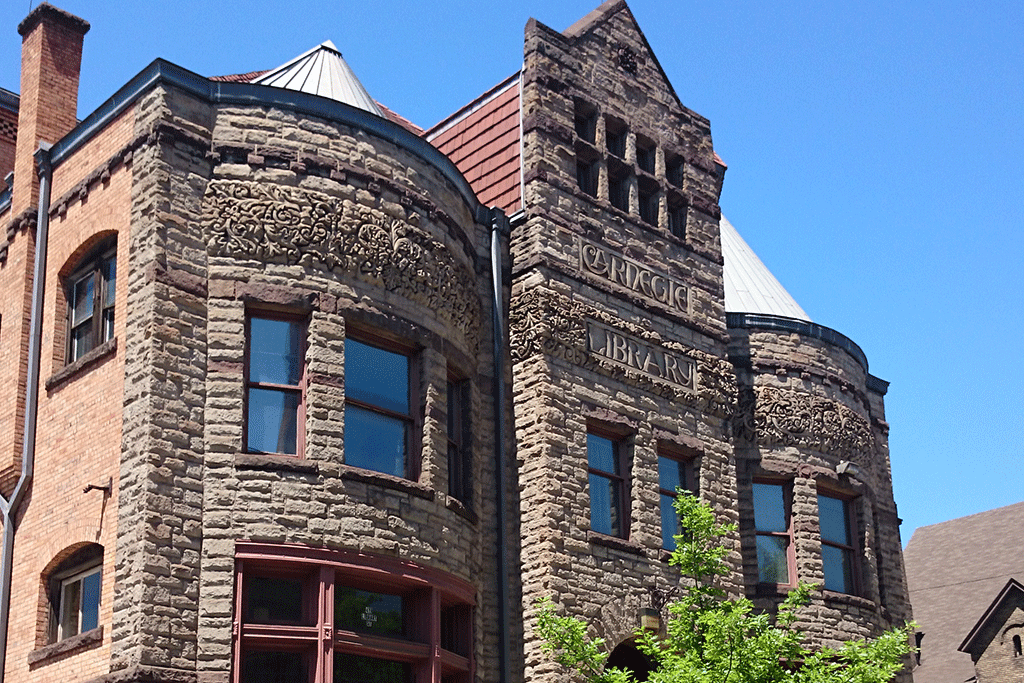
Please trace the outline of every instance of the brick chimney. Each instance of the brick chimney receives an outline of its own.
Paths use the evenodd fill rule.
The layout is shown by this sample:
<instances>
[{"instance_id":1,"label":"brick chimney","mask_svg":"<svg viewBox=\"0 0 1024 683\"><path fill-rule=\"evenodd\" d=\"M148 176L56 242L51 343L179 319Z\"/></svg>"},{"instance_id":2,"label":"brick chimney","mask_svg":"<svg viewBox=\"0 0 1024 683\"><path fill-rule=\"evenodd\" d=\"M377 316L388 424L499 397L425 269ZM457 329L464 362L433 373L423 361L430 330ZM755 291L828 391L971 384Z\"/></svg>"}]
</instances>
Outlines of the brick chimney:
<instances>
[{"instance_id":1,"label":"brick chimney","mask_svg":"<svg viewBox=\"0 0 1024 683\"><path fill-rule=\"evenodd\" d=\"M77 120L77 101L83 39L90 26L86 21L44 2L30 12L17 28L23 38L19 111L12 203L12 217L37 204L38 182L33 155L41 140L53 144L75 127Z\"/></svg>"}]
</instances>

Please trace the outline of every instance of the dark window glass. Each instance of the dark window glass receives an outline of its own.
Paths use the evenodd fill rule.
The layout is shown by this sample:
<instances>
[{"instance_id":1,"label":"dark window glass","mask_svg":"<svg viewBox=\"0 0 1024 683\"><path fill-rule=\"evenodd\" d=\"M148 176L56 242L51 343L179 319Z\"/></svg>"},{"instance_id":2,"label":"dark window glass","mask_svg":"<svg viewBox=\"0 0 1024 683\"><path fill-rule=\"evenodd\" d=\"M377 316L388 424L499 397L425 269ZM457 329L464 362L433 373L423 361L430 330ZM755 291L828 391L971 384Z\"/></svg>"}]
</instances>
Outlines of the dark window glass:
<instances>
[{"instance_id":1,"label":"dark window glass","mask_svg":"<svg viewBox=\"0 0 1024 683\"><path fill-rule=\"evenodd\" d=\"M678 187L682 187L684 179L684 163L682 157L674 157L669 159L666 165L666 175L669 182Z\"/></svg>"},{"instance_id":2,"label":"dark window glass","mask_svg":"<svg viewBox=\"0 0 1024 683\"><path fill-rule=\"evenodd\" d=\"M413 683L411 666L404 663L345 653L335 652L334 657L334 683Z\"/></svg>"},{"instance_id":3,"label":"dark window glass","mask_svg":"<svg viewBox=\"0 0 1024 683\"><path fill-rule=\"evenodd\" d=\"M622 125L609 120L607 124L606 133L606 145L609 153L620 158L624 158L625 154L627 133L626 129Z\"/></svg>"},{"instance_id":4,"label":"dark window glass","mask_svg":"<svg viewBox=\"0 0 1024 683\"><path fill-rule=\"evenodd\" d=\"M253 316L248 320L247 413L247 451L252 452L290 454L298 454L298 435L302 398L302 379L304 364L304 325L296 320L257 317Z\"/></svg>"},{"instance_id":5,"label":"dark window glass","mask_svg":"<svg viewBox=\"0 0 1024 683\"><path fill-rule=\"evenodd\" d=\"M309 679L309 673L305 655L301 652L252 650L245 653L242 660L242 672L241 679L242 683L306 683Z\"/></svg>"},{"instance_id":6,"label":"dark window glass","mask_svg":"<svg viewBox=\"0 0 1024 683\"><path fill-rule=\"evenodd\" d=\"M621 178L614 178L609 181L609 202L616 208L622 211L629 211L629 189L628 176Z\"/></svg>"},{"instance_id":7,"label":"dark window glass","mask_svg":"<svg viewBox=\"0 0 1024 683\"><path fill-rule=\"evenodd\" d=\"M685 239L686 233L687 210L686 206L678 206L670 209L669 214L669 229L672 234L681 239Z\"/></svg>"},{"instance_id":8,"label":"dark window glass","mask_svg":"<svg viewBox=\"0 0 1024 683\"><path fill-rule=\"evenodd\" d=\"M470 607L462 605L441 608L441 644L442 648L468 658L471 642L469 629L470 619Z\"/></svg>"},{"instance_id":9,"label":"dark window glass","mask_svg":"<svg viewBox=\"0 0 1024 683\"><path fill-rule=\"evenodd\" d=\"M852 542L848 501L823 495L818 495L819 523L821 535L824 584L826 589L844 593L855 593L854 574L854 547Z\"/></svg>"},{"instance_id":10,"label":"dark window glass","mask_svg":"<svg viewBox=\"0 0 1024 683\"><path fill-rule=\"evenodd\" d=\"M78 359L100 344L113 338L114 328L114 311L116 284L116 254L107 251L103 256L91 258L85 266L70 278L70 287L67 295L69 311L69 362Z\"/></svg>"},{"instance_id":11,"label":"dark window glass","mask_svg":"<svg viewBox=\"0 0 1024 683\"><path fill-rule=\"evenodd\" d=\"M468 504L470 497L471 450L469 446L470 433L469 428L469 382L449 380L447 384L447 427L448 449L449 493L460 501Z\"/></svg>"},{"instance_id":12,"label":"dark window glass","mask_svg":"<svg viewBox=\"0 0 1024 683\"><path fill-rule=\"evenodd\" d=\"M304 584L303 579L291 578L248 576L246 580L246 608L245 617L248 622L268 624L296 624L307 623L303 617L303 606Z\"/></svg>"},{"instance_id":13,"label":"dark window glass","mask_svg":"<svg viewBox=\"0 0 1024 683\"><path fill-rule=\"evenodd\" d=\"M653 192L649 192L641 191L639 195L639 205L641 220L651 225L657 225L659 204L657 195Z\"/></svg>"},{"instance_id":14,"label":"dark window glass","mask_svg":"<svg viewBox=\"0 0 1024 683\"><path fill-rule=\"evenodd\" d=\"M581 191L592 197L597 195L598 173L598 166L596 162L577 159L576 169L578 185Z\"/></svg>"},{"instance_id":15,"label":"dark window glass","mask_svg":"<svg viewBox=\"0 0 1024 683\"><path fill-rule=\"evenodd\" d=\"M594 144L596 139L596 120L597 118L595 109L587 103L577 99L574 103L574 125L577 136L590 144Z\"/></svg>"},{"instance_id":16,"label":"dark window glass","mask_svg":"<svg viewBox=\"0 0 1024 683\"><path fill-rule=\"evenodd\" d=\"M662 538L663 548L673 551L676 547L675 536L679 534L681 529L679 519L674 507L677 490L681 488L685 490L690 488L686 470L687 465L684 461L660 455L658 459L659 487Z\"/></svg>"},{"instance_id":17,"label":"dark window glass","mask_svg":"<svg viewBox=\"0 0 1024 683\"><path fill-rule=\"evenodd\" d=\"M592 434L587 434L587 440L590 494L590 513L591 527L594 531L624 538L627 531L624 513L625 493L621 462L620 444L610 439Z\"/></svg>"},{"instance_id":18,"label":"dark window glass","mask_svg":"<svg viewBox=\"0 0 1024 683\"><path fill-rule=\"evenodd\" d=\"M335 586L335 620L338 628L353 631L393 637L402 637L405 633L404 619L405 611L404 598L398 595L374 592L342 586Z\"/></svg>"},{"instance_id":19,"label":"dark window glass","mask_svg":"<svg viewBox=\"0 0 1024 683\"><path fill-rule=\"evenodd\" d=\"M655 147L648 143L643 143L638 139L637 148L637 165L645 172L653 174L655 171Z\"/></svg>"},{"instance_id":20,"label":"dark window glass","mask_svg":"<svg viewBox=\"0 0 1024 683\"><path fill-rule=\"evenodd\" d=\"M791 540L790 536L789 516L786 508L785 491L781 484L753 483L753 496L757 545L759 581L763 583L786 584L790 583L788 554Z\"/></svg>"},{"instance_id":21,"label":"dark window glass","mask_svg":"<svg viewBox=\"0 0 1024 683\"><path fill-rule=\"evenodd\" d=\"M411 426L409 376L409 358L404 355L366 344L350 338L345 341L345 381L346 399L345 422L345 462L350 465L402 477L407 476L407 459L409 435Z\"/></svg>"}]
</instances>

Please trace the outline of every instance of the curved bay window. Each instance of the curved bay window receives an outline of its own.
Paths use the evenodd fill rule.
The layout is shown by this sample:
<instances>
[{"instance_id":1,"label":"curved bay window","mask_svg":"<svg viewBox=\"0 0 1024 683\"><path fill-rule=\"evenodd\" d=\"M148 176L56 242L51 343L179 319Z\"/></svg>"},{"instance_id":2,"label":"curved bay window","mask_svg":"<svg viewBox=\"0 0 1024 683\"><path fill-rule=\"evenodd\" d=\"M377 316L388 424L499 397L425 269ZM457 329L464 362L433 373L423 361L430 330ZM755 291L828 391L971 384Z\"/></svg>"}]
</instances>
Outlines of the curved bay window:
<instances>
[{"instance_id":1,"label":"curved bay window","mask_svg":"<svg viewBox=\"0 0 1024 683\"><path fill-rule=\"evenodd\" d=\"M255 543L239 543L236 548L236 586L234 682L241 683L288 681L292 683L467 683L471 680L472 656L471 618L474 591L469 584L441 572L398 560L361 553Z\"/></svg>"},{"instance_id":2,"label":"curved bay window","mask_svg":"<svg viewBox=\"0 0 1024 683\"><path fill-rule=\"evenodd\" d=\"M68 304L68 341L67 362L71 363L114 336L114 314L116 279L116 242L108 241L90 255L66 281L66 296Z\"/></svg>"}]
</instances>

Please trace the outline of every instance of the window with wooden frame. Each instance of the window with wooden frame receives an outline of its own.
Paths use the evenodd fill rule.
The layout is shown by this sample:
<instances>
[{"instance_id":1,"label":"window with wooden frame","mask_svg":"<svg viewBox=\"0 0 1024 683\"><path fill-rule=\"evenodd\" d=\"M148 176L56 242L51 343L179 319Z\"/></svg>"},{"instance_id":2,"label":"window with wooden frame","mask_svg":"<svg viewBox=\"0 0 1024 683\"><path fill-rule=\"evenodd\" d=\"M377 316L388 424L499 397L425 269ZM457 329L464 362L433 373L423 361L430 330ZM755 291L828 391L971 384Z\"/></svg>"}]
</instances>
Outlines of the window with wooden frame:
<instances>
[{"instance_id":1,"label":"window with wooden frame","mask_svg":"<svg viewBox=\"0 0 1024 683\"><path fill-rule=\"evenodd\" d=\"M753 487L753 496L759 583L786 586L793 584L792 570L794 566L791 510L791 489L789 485L775 482L754 482Z\"/></svg>"},{"instance_id":2,"label":"window with wooden frame","mask_svg":"<svg viewBox=\"0 0 1024 683\"><path fill-rule=\"evenodd\" d=\"M397 559L347 551L244 542L236 544L236 597L234 639L234 683L281 681L305 683L470 683L473 671L472 617L475 592L470 584L442 572Z\"/></svg>"},{"instance_id":3,"label":"window with wooden frame","mask_svg":"<svg viewBox=\"0 0 1024 683\"><path fill-rule=\"evenodd\" d=\"M622 538L629 538L629 507L628 488L629 456L626 440L620 435L589 429L587 436L588 473L590 496L590 528L594 531L611 536Z\"/></svg>"},{"instance_id":4,"label":"window with wooden frame","mask_svg":"<svg viewBox=\"0 0 1024 683\"><path fill-rule=\"evenodd\" d=\"M96 544L88 544L60 563L46 578L50 617L47 633L47 642L54 643L96 629L99 625L99 613L101 598L103 547Z\"/></svg>"},{"instance_id":5,"label":"window with wooden frame","mask_svg":"<svg viewBox=\"0 0 1024 683\"><path fill-rule=\"evenodd\" d=\"M413 359L406 349L391 350L379 344L348 337L345 342L345 462L349 465L405 478L415 478L417 462L411 455L415 422L411 408L415 403L412 392Z\"/></svg>"},{"instance_id":6,"label":"window with wooden frame","mask_svg":"<svg viewBox=\"0 0 1024 683\"><path fill-rule=\"evenodd\" d=\"M469 507L471 500L471 468L470 393L470 382L449 375L447 386L447 435L448 447L447 451L449 494Z\"/></svg>"},{"instance_id":7,"label":"window with wooden frame","mask_svg":"<svg viewBox=\"0 0 1024 683\"><path fill-rule=\"evenodd\" d=\"M693 459L682 455L671 450L659 448L658 455L659 497L661 524L662 548L670 551L676 548L675 536L681 532L680 521L674 506L679 489L696 493L697 484Z\"/></svg>"},{"instance_id":8,"label":"window with wooden frame","mask_svg":"<svg viewBox=\"0 0 1024 683\"><path fill-rule=\"evenodd\" d=\"M854 500L819 491L817 496L821 539L821 548L825 589L848 594L857 594L859 581L857 558L858 551L854 541L856 537L852 509Z\"/></svg>"},{"instance_id":9,"label":"window with wooden frame","mask_svg":"<svg viewBox=\"0 0 1024 683\"><path fill-rule=\"evenodd\" d=\"M66 281L66 299L68 303L68 329L67 362L71 363L114 336L115 295L116 285L116 238L112 238L90 253Z\"/></svg>"},{"instance_id":10,"label":"window with wooden frame","mask_svg":"<svg viewBox=\"0 0 1024 683\"><path fill-rule=\"evenodd\" d=\"M306 322L296 316L267 312L248 312L246 319L246 407L245 436L247 452L301 456L303 451L305 412L305 360Z\"/></svg>"}]
</instances>

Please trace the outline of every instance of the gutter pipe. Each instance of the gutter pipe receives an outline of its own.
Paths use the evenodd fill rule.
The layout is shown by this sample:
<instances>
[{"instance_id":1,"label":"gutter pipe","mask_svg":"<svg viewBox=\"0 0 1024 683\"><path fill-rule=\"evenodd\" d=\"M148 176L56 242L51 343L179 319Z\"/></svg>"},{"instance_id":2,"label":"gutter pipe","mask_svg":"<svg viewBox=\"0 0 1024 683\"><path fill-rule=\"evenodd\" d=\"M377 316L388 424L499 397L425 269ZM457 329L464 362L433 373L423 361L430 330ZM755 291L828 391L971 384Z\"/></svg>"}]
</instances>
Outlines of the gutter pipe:
<instances>
[{"instance_id":1,"label":"gutter pipe","mask_svg":"<svg viewBox=\"0 0 1024 683\"><path fill-rule=\"evenodd\" d=\"M21 472L10 499L0 498L0 514L2 518L2 540L0 544L0 683L3 683L6 659L13 565L15 519L21 502L30 487L34 474L35 442L37 421L43 298L45 289L45 273L47 254L52 171L50 143L41 142L35 154L38 174L40 178L31 305L27 376L25 394L25 410Z\"/></svg>"},{"instance_id":2,"label":"gutter pipe","mask_svg":"<svg viewBox=\"0 0 1024 683\"><path fill-rule=\"evenodd\" d=\"M509 606L506 497L505 406L505 359L504 327L506 319L503 309L503 289L501 236L508 231L508 219L499 209L493 209L491 216L491 260L493 291L493 316L494 393L495 445L497 501L498 604L499 648L499 658L502 682L507 683L511 681L510 641Z\"/></svg>"}]
</instances>

